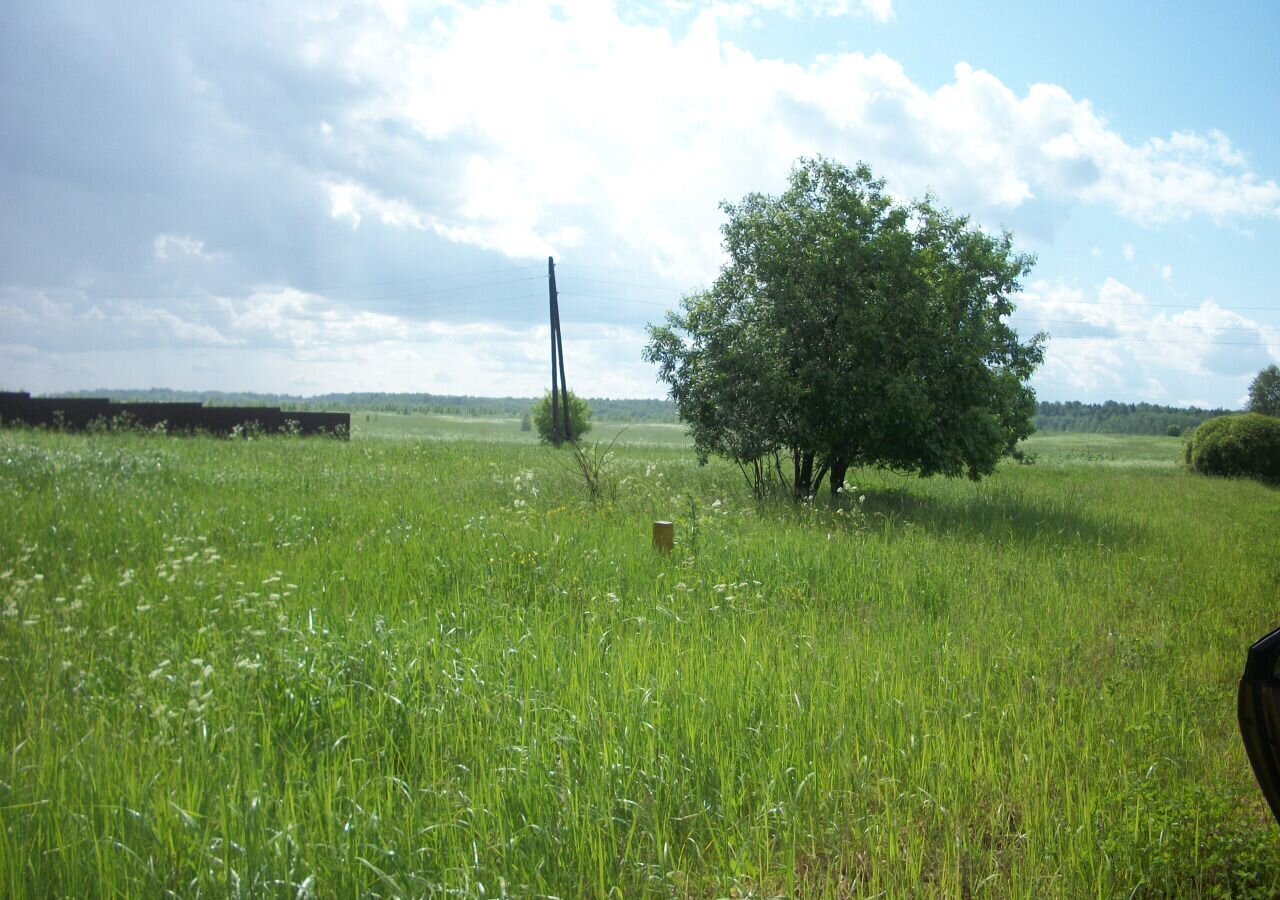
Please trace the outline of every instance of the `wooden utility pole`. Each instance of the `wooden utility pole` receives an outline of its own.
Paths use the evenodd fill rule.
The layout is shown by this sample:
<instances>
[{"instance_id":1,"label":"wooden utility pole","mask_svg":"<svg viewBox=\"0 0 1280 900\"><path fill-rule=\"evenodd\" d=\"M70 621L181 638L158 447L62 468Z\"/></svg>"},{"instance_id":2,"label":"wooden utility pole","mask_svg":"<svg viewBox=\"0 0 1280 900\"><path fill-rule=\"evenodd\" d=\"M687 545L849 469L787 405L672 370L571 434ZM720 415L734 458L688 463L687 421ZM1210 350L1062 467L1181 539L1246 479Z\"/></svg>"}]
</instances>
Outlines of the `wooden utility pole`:
<instances>
[{"instance_id":1,"label":"wooden utility pole","mask_svg":"<svg viewBox=\"0 0 1280 900\"><path fill-rule=\"evenodd\" d=\"M564 440L573 441L573 436L567 385L564 369L562 336L560 324L554 264L554 257L548 256L548 265L551 338L551 355L552 383L551 392L552 416L552 442L558 447ZM563 410L563 422L560 418Z\"/></svg>"},{"instance_id":2,"label":"wooden utility pole","mask_svg":"<svg viewBox=\"0 0 1280 900\"><path fill-rule=\"evenodd\" d=\"M561 443L560 426L557 358L558 306L553 257L548 256L550 327L551 353L551 440L553 445L557 446Z\"/></svg>"}]
</instances>

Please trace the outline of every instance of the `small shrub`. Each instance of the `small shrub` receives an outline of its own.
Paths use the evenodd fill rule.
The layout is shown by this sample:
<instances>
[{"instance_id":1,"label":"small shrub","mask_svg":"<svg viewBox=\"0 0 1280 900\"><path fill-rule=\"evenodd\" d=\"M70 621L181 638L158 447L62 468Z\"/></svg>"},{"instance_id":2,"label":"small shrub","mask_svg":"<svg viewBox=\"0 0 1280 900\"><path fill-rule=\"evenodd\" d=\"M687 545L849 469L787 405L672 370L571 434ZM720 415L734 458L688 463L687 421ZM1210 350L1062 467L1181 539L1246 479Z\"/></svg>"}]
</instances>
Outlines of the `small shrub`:
<instances>
[{"instance_id":1,"label":"small shrub","mask_svg":"<svg viewBox=\"0 0 1280 900\"><path fill-rule=\"evenodd\" d=\"M1167 436L1174 437L1180 437L1182 434L1182 428L1176 424L1171 424L1167 427L1166 432Z\"/></svg>"},{"instance_id":2,"label":"small shrub","mask_svg":"<svg viewBox=\"0 0 1280 900\"><path fill-rule=\"evenodd\" d=\"M551 393L547 391L542 398L536 401L531 411L532 421L542 442L560 446L564 441L564 436L553 430ZM591 428L592 411L586 401L570 391L568 395L570 419L573 441L581 439Z\"/></svg>"},{"instance_id":3,"label":"small shrub","mask_svg":"<svg viewBox=\"0 0 1280 900\"><path fill-rule=\"evenodd\" d=\"M1272 481L1280 481L1280 420L1254 413L1224 416L1206 421L1190 434L1185 445L1185 461L1195 471L1208 475L1256 477Z\"/></svg>"}]
</instances>

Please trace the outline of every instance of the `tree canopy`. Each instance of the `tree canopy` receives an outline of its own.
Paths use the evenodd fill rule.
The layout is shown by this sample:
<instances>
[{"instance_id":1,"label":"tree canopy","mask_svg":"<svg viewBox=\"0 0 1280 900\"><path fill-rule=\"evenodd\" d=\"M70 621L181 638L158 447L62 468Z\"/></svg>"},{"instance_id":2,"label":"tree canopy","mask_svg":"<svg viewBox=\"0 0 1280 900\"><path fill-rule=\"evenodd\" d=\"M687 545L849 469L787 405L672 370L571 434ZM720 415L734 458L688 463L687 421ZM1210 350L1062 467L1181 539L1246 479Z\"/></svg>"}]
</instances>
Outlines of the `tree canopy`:
<instances>
[{"instance_id":1,"label":"tree canopy","mask_svg":"<svg viewBox=\"0 0 1280 900\"><path fill-rule=\"evenodd\" d=\"M1249 411L1275 417L1280 417L1280 368L1273 364L1260 371L1250 385L1248 394L1249 398L1248 405Z\"/></svg>"},{"instance_id":2,"label":"tree canopy","mask_svg":"<svg viewBox=\"0 0 1280 900\"><path fill-rule=\"evenodd\" d=\"M1010 298L1033 261L1013 251L1011 234L991 235L926 199L906 204L894 201L864 163L852 169L825 158L799 160L782 195L749 194L738 204L724 203L723 245L728 259L710 288L686 296L661 326L650 326L644 357L657 365L703 459L713 453L737 461L758 492L776 478L800 497L811 496L828 477L833 493L840 489L849 466L874 465L926 475L982 477L1033 430L1034 395L1026 383L1043 356L1041 335L1023 344L1006 320L1014 308Z\"/></svg>"}]
</instances>

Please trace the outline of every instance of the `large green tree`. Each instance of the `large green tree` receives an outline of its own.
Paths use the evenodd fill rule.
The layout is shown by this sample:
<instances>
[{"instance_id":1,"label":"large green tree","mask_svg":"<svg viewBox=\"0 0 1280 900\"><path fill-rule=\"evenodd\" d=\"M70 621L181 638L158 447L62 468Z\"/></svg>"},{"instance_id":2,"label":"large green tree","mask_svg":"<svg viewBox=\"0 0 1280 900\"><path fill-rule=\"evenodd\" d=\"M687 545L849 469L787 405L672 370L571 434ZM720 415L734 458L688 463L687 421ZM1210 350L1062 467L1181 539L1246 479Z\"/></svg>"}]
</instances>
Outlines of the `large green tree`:
<instances>
[{"instance_id":1,"label":"large green tree","mask_svg":"<svg viewBox=\"0 0 1280 900\"><path fill-rule=\"evenodd\" d=\"M728 220L722 228L727 261L711 287L686 297L662 326L650 326L645 358L657 365L702 457L721 454L737 462L759 492L776 478L800 497L811 496L827 478L834 493L840 489L849 466L873 465L931 475L981 477L1033 430L1034 396L1026 382L1043 357L1041 335L1023 344L1006 320L1014 308L1011 299L1033 260L1014 251L1009 233L993 236L928 200L897 203L865 164L852 169L825 158L799 160L782 195L750 194L737 204L722 204Z\"/></svg>"},{"instance_id":2,"label":"large green tree","mask_svg":"<svg viewBox=\"0 0 1280 900\"><path fill-rule=\"evenodd\" d=\"M1250 384L1248 407L1249 411L1275 417L1280 417L1280 368L1273 364L1260 371Z\"/></svg>"}]
</instances>

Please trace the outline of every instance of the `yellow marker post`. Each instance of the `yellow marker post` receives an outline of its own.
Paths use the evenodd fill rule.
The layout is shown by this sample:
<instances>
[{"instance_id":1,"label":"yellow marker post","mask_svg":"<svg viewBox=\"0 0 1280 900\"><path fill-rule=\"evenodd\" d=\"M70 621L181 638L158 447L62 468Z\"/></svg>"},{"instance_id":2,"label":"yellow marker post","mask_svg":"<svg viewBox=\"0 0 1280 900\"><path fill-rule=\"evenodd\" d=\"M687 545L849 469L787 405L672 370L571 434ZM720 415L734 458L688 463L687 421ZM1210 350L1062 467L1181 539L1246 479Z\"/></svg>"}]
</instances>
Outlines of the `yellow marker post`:
<instances>
[{"instance_id":1,"label":"yellow marker post","mask_svg":"<svg viewBox=\"0 0 1280 900\"><path fill-rule=\"evenodd\" d=\"M652 540L654 548L665 554L671 553L674 546L674 524L670 521L654 521L652 531Z\"/></svg>"}]
</instances>

